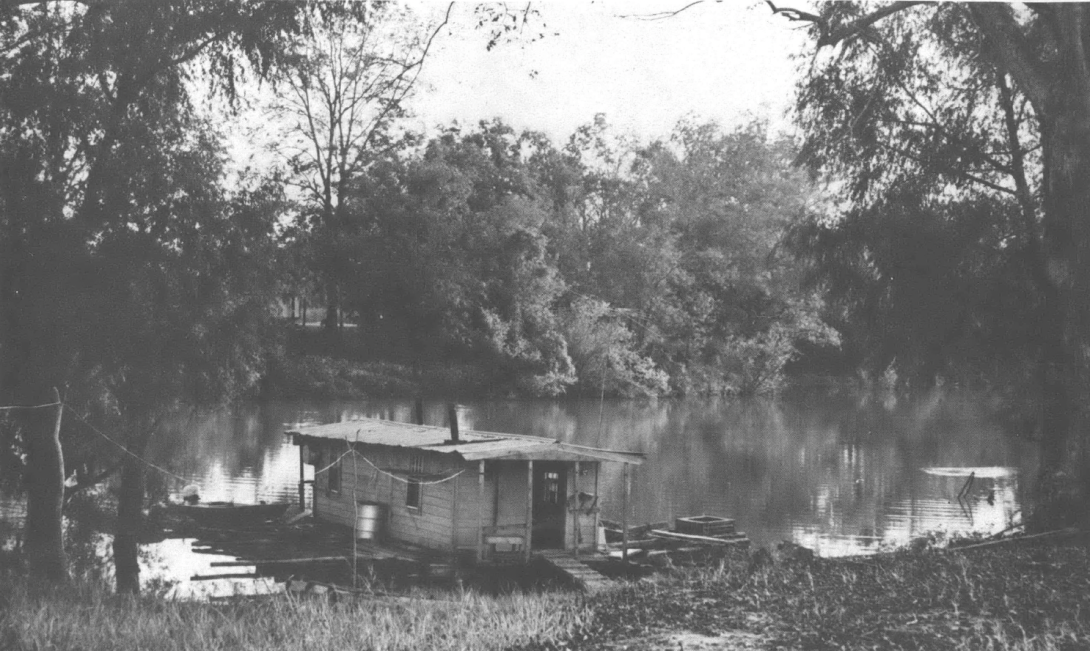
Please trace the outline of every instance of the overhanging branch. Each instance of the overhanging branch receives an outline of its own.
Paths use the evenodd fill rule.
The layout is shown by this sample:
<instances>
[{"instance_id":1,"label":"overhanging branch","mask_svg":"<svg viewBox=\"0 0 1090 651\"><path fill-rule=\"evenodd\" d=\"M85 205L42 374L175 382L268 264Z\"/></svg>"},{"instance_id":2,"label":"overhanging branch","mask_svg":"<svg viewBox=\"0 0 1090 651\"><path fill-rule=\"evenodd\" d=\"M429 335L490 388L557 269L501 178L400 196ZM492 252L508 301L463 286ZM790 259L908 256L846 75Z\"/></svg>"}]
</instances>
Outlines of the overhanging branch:
<instances>
[{"instance_id":1,"label":"overhanging branch","mask_svg":"<svg viewBox=\"0 0 1090 651\"><path fill-rule=\"evenodd\" d=\"M818 26L821 34L817 42L817 47L832 46L856 36L871 26L889 16L916 5L926 3L921 1L901 1L888 4L870 13L845 24L833 27L821 16L808 12L786 7L777 7L769 0L765 0L775 15L780 13L792 21L810 22Z\"/></svg>"},{"instance_id":2,"label":"overhanging branch","mask_svg":"<svg viewBox=\"0 0 1090 651\"><path fill-rule=\"evenodd\" d=\"M977 25L991 43L998 62L1016 81L1040 115L1044 115L1049 104L1050 94L1043 71L1031 53L1030 48L1008 8L1002 5L994 5L990 3L968 3L968 9Z\"/></svg>"}]
</instances>

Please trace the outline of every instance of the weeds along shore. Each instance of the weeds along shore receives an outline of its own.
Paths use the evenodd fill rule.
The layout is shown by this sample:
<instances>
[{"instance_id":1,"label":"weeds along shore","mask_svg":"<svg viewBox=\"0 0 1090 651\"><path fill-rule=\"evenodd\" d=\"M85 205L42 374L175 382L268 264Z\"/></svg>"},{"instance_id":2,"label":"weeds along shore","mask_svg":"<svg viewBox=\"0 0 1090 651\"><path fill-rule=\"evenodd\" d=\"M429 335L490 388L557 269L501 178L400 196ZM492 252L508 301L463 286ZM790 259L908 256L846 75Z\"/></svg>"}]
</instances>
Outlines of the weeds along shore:
<instances>
[{"instance_id":1,"label":"weeds along shore","mask_svg":"<svg viewBox=\"0 0 1090 651\"><path fill-rule=\"evenodd\" d=\"M168 601L157 597L118 597L96 584L78 584L68 589L36 593L12 573L0 578L0 648L16 651L47 649L113 650L158 649L172 650L344 648L361 649L674 649L719 644L718 648L777 649L976 649L1061 650L1090 648L1090 540L1084 533L961 549L919 548L868 557L825 559L799 555L740 554L709 566L679 567L589 598L577 593L524 593L494 597L461 591L392 600L330 601L279 596L214 603Z\"/></svg>"},{"instance_id":2,"label":"weeds along shore","mask_svg":"<svg viewBox=\"0 0 1090 651\"><path fill-rule=\"evenodd\" d=\"M151 597L113 596L104 585L86 584L34 594L23 581L8 579L0 587L0 648L10 651L49 649L91 651L132 651L152 649L164 651L265 651L309 649L459 650L499 649L564 640L590 616L581 599L559 593L526 594L492 597L469 592L402 598L334 602L317 598L293 598L283 595L211 603L174 601Z\"/></svg>"}]
</instances>

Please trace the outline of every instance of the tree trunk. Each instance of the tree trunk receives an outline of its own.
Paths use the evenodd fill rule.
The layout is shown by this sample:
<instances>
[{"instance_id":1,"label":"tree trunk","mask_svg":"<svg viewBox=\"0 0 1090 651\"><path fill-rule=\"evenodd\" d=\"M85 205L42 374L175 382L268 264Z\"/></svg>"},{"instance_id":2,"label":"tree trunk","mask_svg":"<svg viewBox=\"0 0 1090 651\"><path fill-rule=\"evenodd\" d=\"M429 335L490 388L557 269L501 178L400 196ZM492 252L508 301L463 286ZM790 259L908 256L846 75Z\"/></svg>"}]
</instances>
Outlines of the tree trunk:
<instances>
[{"instance_id":1,"label":"tree trunk","mask_svg":"<svg viewBox=\"0 0 1090 651\"><path fill-rule=\"evenodd\" d=\"M323 321L323 326L330 331L335 331L339 330L339 314L340 310L339 291L335 284L331 283L326 292L327 300L327 310L325 319Z\"/></svg>"},{"instance_id":2,"label":"tree trunk","mask_svg":"<svg viewBox=\"0 0 1090 651\"><path fill-rule=\"evenodd\" d=\"M1042 121L1044 172L1044 252L1049 276L1056 289L1055 296L1045 296L1045 306L1041 378L1042 391L1040 497L1043 505L1035 526L1043 527L1090 522L1090 472L1086 462L1089 420L1087 410L1090 388L1087 375L1090 368L1090 229L1090 115L1090 92L1082 60L1070 62L1069 81L1057 94Z\"/></svg>"},{"instance_id":3,"label":"tree trunk","mask_svg":"<svg viewBox=\"0 0 1090 651\"><path fill-rule=\"evenodd\" d=\"M68 571L63 532L64 469L63 453L59 439L63 411L58 391L54 388L49 400L58 403L56 409L46 408L33 410L28 418L27 455L28 479L28 494L25 545L31 577L47 583L62 583L68 579Z\"/></svg>"},{"instance_id":4,"label":"tree trunk","mask_svg":"<svg viewBox=\"0 0 1090 651\"><path fill-rule=\"evenodd\" d=\"M123 463L119 496L116 528L113 547L117 593L138 594L140 589L138 555L138 541L143 522L143 510L145 471L141 462L130 457Z\"/></svg>"}]
</instances>

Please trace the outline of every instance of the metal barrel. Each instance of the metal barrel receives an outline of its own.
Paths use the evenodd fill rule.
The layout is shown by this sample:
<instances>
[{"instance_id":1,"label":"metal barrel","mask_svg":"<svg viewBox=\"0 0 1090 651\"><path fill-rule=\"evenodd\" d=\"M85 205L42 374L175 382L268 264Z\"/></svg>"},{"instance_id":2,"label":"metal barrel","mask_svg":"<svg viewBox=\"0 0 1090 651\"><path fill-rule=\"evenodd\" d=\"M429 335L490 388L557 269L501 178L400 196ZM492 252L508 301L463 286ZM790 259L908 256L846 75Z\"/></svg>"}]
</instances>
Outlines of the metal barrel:
<instances>
[{"instance_id":1,"label":"metal barrel","mask_svg":"<svg viewBox=\"0 0 1090 651\"><path fill-rule=\"evenodd\" d=\"M383 515L383 505L378 503L370 502L359 502L357 505L357 513L355 533L357 539L376 540L380 539L382 535Z\"/></svg>"}]
</instances>

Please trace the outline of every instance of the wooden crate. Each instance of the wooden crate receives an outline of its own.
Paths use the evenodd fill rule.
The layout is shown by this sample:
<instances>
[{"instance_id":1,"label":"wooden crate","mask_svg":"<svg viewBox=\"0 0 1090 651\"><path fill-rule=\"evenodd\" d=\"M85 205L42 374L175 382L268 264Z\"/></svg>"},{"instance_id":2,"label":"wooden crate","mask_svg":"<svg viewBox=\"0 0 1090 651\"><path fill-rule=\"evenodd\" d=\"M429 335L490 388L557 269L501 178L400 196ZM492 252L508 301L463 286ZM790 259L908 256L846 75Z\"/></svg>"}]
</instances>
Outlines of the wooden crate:
<instances>
[{"instance_id":1,"label":"wooden crate","mask_svg":"<svg viewBox=\"0 0 1090 651\"><path fill-rule=\"evenodd\" d=\"M707 515L694 516L678 517L675 521L675 531L679 533L712 537L733 535L735 531L735 520Z\"/></svg>"}]
</instances>

